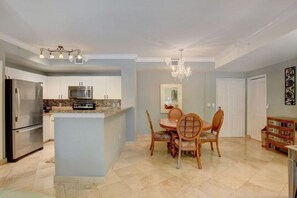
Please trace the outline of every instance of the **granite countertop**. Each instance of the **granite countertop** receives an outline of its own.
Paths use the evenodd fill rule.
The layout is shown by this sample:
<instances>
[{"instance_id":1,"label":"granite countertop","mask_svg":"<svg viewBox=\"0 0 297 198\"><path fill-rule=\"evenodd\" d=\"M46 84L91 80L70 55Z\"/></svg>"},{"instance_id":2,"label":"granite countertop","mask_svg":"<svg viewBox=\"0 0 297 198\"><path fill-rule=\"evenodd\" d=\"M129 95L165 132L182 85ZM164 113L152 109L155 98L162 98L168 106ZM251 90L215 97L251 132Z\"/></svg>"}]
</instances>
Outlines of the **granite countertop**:
<instances>
[{"instance_id":1,"label":"granite countertop","mask_svg":"<svg viewBox=\"0 0 297 198\"><path fill-rule=\"evenodd\" d=\"M94 110L73 110L72 107L52 107L52 111L49 113L103 113L106 115L104 116L109 116L121 111L122 111L122 109L118 107L98 107Z\"/></svg>"}]
</instances>

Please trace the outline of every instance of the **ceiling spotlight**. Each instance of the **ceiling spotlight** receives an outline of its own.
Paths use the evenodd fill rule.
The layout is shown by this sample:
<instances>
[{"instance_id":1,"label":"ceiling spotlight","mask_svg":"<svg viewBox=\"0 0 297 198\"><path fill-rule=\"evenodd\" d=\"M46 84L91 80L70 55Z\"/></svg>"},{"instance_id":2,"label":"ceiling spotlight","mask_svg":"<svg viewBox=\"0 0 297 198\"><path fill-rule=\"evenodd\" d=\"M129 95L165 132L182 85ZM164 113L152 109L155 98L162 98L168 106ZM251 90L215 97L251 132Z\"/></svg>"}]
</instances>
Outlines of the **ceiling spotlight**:
<instances>
[{"instance_id":1,"label":"ceiling spotlight","mask_svg":"<svg viewBox=\"0 0 297 198\"><path fill-rule=\"evenodd\" d=\"M73 60L74 56L75 57L78 59L82 59L81 51L78 49L74 49L68 50L64 49L64 47L60 45L56 48L58 49L51 49L41 48L40 51L40 58L45 58L44 53L45 52L47 52L49 54L49 58L52 59L56 58L54 57L55 53L57 54L59 59L63 59L65 55L67 58L67 54L68 56L69 61ZM88 60L84 60L85 63Z\"/></svg>"},{"instance_id":2,"label":"ceiling spotlight","mask_svg":"<svg viewBox=\"0 0 297 198\"><path fill-rule=\"evenodd\" d=\"M43 52L40 53L40 58L43 59L44 57L45 56L41 53Z\"/></svg>"},{"instance_id":3,"label":"ceiling spotlight","mask_svg":"<svg viewBox=\"0 0 297 198\"><path fill-rule=\"evenodd\" d=\"M69 53L68 56L69 59L73 59L73 55Z\"/></svg>"}]
</instances>

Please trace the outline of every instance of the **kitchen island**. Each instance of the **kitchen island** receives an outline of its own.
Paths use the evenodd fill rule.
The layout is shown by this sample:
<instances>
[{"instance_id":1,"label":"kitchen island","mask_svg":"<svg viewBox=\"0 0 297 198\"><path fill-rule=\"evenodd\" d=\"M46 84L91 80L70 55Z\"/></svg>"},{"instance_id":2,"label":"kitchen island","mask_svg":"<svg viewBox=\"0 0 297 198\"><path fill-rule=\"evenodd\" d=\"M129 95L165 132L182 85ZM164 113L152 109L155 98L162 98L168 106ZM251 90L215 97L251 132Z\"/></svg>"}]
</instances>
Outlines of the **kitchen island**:
<instances>
[{"instance_id":1,"label":"kitchen island","mask_svg":"<svg viewBox=\"0 0 297 198\"><path fill-rule=\"evenodd\" d=\"M126 126L126 115L132 108L121 109L119 108L101 108L94 110L73 110L70 108L57 108L53 110L55 122L55 182L65 181L65 179L68 181L73 179L76 180L81 178L85 181L87 177L95 182L104 182L104 177L118 158L123 148L125 142Z\"/></svg>"}]
</instances>

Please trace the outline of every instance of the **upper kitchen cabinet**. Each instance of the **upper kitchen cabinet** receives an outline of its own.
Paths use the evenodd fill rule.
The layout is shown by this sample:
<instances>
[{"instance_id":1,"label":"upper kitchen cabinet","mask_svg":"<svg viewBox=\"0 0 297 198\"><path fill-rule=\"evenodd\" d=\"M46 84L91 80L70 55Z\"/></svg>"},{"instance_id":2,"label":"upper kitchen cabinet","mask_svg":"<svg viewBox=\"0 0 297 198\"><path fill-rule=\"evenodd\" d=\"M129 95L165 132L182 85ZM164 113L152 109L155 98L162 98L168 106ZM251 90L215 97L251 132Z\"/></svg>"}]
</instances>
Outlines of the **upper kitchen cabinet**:
<instances>
[{"instance_id":1,"label":"upper kitchen cabinet","mask_svg":"<svg viewBox=\"0 0 297 198\"><path fill-rule=\"evenodd\" d=\"M105 77L106 79L106 94L108 95L108 99L121 99L121 77L119 76L109 76Z\"/></svg>"},{"instance_id":2,"label":"upper kitchen cabinet","mask_svg":"<svg viewBox=\"0 0 297 198\"><path fill-rule=\"evenodd\" d=\"M67 99L68 97L68 93L66 96L65 89L63 93L62 92L62 88L61 81L62 83L61 77L48 77L47 79L48 87L48 91L46 100L47 99Z\"/></svg>"},{"instance_id":3,"label":"upper kitchen cabinet","mask_svg":"<svg viewBox=\"0 0 297 198\"><path fill-rule=\"evenodd\" d=\"M79 76L62 76L60 77L48 77L47 81L48 83L48 90L47 99L68 99L68 86L93 86L93 98L96 99L121 99L121 77L119 76L97 76L93 77Z\"/></svg>"},{"instance_id":4,"label":"upper kitchen cabinet","mask_svg":"<svg viewBox=\"0 0 297 198\"><path fill-rule=\"evenodd\" d=\"M121 77L119 76L96 76L98 77L93 77L93 98L96 99L121 99Z\"/></svg>"}]
</instances>

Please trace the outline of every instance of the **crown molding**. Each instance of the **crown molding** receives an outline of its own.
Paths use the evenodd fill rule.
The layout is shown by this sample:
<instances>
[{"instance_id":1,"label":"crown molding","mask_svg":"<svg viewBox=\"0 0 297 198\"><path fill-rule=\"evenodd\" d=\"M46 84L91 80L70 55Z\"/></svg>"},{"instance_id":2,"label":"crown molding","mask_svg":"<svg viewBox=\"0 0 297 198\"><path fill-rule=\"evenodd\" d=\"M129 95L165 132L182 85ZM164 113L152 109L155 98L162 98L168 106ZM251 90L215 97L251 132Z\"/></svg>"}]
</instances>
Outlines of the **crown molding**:
<instances>
[{"instance_id":1,"label":"crown molding","mask_svg":"<svg viewBox=\"0 0 297 198\"><path fill-rule=\"evenodd\" d=\"M137 54L83 54L88 57L89 61L91 59L97 59L101 60L105 59L110 60L114 60L118 59L125 60L136 60L136 62L151 63L155 63L164 62L165 57L140 57L139 58ZM0 32L0 40L2 40L6 42L21 48L29 51L35 54L39 54L39 48L36 46L32 46L17 39L11 37L7 35ZM215 59L212 57L203 57L199 58L186 58L186 62L215 62Z\"/></svg>"},{"instance_id":2,"label":"crown molding","mask_svg":"<svg viewBox=\"0 0 297 198\"><path fill-rule=\"evenodd\" d=\"M11 37L12 36L9 36L0 32L0 40L2 40L6 42L21 48L29 51L36 54L39 54L39 48L37 47L32 47L32 45L30 45L19 40Z\"/></svg>"},{"instance_id":3,"label":"crown molding","mask_svg":"<svg viewBox=\"0 0 297 198\"><path fill-rule=\"evenodd\" d=\"M151 63L155 63L166 62L164 61L165 57L164 58L158 57L148 57L144 58L138 57L140 58L137 58L136 62L148 63L153 62ZM186 62L215 62L215 58L213 57L203 57L199 58L185 58Z\"/></svg>"},{"instance_id":4,"label":"crown molding","mask_svg":"<svg viewBox=\"0 0 297 198\"><path fill-rule=\"evenodd\" d=\"M84 54L90 59L137 59L137 54Z\"/></svg>"}]
</instances>

